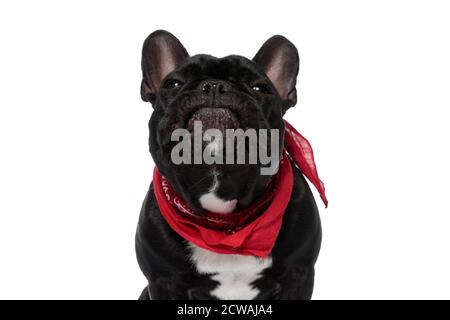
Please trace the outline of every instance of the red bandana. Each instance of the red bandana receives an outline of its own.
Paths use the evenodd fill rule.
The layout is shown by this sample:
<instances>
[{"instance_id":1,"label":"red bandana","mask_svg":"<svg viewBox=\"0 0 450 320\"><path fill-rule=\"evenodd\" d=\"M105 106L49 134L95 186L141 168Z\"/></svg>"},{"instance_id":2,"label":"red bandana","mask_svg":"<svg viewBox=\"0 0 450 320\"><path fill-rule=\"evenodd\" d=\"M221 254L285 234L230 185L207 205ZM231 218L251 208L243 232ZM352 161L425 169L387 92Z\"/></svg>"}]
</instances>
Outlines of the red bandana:
<instances>
[{"instance_id":1,"label":"red bandana","mask_svg":"<svg viewBox=\"0 0 450 320\"><path fill-rule=\"evenodd\" d=\"M308 179L317 189L326 207L328 203L325 193L325 188L318 175L311 146L308 141L289 124L285 121L284 151L280 163L279 171L270 183L264 196L249 207L243 210L227 214L214 213L210 212L205 215L198 215L175 193L167 179L160 175L159 171L155 167L153 181L154 191L161 213L172 229L185 239L204 249L223 254L235 254L265 257L269 255L272 250L281 227L283 216L291 196L293 184L293 174L291 164L288 158L289 156Z\"/></svg>"}]
</instances>

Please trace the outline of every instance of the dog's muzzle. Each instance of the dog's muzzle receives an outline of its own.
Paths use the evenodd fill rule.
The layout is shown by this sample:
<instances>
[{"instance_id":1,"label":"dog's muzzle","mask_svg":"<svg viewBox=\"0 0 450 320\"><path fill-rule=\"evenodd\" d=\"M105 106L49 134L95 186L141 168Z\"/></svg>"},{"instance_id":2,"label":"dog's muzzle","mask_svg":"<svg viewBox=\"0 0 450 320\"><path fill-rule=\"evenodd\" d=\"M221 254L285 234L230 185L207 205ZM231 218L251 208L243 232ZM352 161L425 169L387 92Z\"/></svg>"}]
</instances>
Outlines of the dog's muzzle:
<instances>
[{"instance_id":1,"label":"dog's muzzle","mask_svg":"<svg viewBox=\"0 0 450 320\"><path fill-rule=\"evenodd\" d=\"M188 120L186 125L186 129L191 132L193 132L194 126L194 122L198 121L201 123L203 130L212 129L217 129L224 133L226 129L235 129L239 128L240 124L237 118L231 110L227 108L219 108L208 107L204 108L201 108L194 113Z\"/></svg>"}]
</instances>

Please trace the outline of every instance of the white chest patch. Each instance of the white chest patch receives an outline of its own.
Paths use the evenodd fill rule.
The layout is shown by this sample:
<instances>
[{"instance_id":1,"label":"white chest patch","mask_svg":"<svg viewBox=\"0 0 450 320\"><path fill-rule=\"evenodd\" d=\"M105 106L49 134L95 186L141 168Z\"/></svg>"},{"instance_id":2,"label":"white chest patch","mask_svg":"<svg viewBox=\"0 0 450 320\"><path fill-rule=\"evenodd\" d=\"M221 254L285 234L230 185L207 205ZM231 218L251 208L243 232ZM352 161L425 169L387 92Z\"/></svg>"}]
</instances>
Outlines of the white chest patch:
<instances>
[{"instance_id":1,"label":"white chest patch","mask_svg":"<svg viewBox=\"0 0 450 320\"><path fill-rule=\"evenodd\" d=\"M261 277L261 272L272 265L272 257L264 258L231 254L218 254L196 246L191 243L189 245L192 251L191 260L195 265L199 273L204 274L211 274L212 279L220 283L210 294L219 299L226 300L236 299L237 300L249 300L253 299L259 294L259 290L253 287L252 283L256 280Z\"/></svg>"}]
</instances>

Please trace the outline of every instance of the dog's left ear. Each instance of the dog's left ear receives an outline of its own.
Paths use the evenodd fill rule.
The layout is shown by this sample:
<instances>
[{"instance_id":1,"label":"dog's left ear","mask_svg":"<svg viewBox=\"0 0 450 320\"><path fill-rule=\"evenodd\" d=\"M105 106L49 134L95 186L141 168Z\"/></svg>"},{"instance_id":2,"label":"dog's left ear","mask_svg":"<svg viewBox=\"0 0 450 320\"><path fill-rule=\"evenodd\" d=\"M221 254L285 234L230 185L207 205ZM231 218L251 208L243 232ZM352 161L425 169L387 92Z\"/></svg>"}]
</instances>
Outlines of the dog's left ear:
<instances>
[{"instance_id":1,"label":"dog's left ear","mask_svg":"<svg viewBox=\"0 0 450 320\"><path fill-rule=\"evenodd\" d=\"M283 101L283 112L297 103L296 84L296 80L299 69L299 58L297 49L289 40L282 36L276 35L267 40L260 49L253 59L256 64L261 67L272 82L278 93Z\"/></svg>"},{"instance_id":2,"label":"dog's left ear","mask_svg":"<svg viewBox=\"0 0 450 320\"><path fill-rule=\"evenodd\" d=\"M186 50L179 40L172 34L164 30L157 30L149 35L144 42L142 53L142 67L143 79L141 85L141 96L144 101L154 102L156 94L160 87L162 80L189 56Z\"/></svg>"}]
</instances>

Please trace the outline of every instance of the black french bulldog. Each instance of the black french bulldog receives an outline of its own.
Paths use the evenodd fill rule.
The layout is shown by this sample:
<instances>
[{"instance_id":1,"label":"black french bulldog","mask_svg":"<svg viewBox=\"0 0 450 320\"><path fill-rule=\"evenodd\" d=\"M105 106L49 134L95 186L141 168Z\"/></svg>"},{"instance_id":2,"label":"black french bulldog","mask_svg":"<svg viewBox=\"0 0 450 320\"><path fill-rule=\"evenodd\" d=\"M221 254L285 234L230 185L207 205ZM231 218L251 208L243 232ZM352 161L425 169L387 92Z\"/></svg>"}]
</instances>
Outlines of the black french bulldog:
<instances>
[{"instance_id":1,"label":"black french bulldog","mask_svg":"<svg viewBox=\"0 0 450 320\"><path fill-rule=\"evenodd\" d=\"M189 128L193 118L203 120L205 127L263 128L284 130L283 116L288 108L296 104L296 79L299 67L298 52L294 45L283 36L275 36L267 40L252 60L236 55L219 58L208 55L196 55L191 57L178 39L169 32L158 30L149 35L143 44L142 61L143 78L141 88L142 99L152 103L154 110L149 123L149 140L150 152L160 173L169 180L175 192L199 215L209 211L224 209L230 211L245 208L263 195L270 176L260 175L259 164L229 165L176 165L172 163L170 155L173 144L169 137L175 128ZM293 164L294 184L291 198L284 215L281 229L269 258L262 262L260 258L215 253L196 247L174 232L162 216L155 197L153 184L149 189L140 214L136 237L136 251L140 268L148 280L148 285L141 294L140 299L310 299L313 291L314 267L320 249L321 239L321 226L317 207L307 182L297 167ZM202 195L209 194L214 185L214 196L202 199Z\"/></svg>"}]
</instances>

